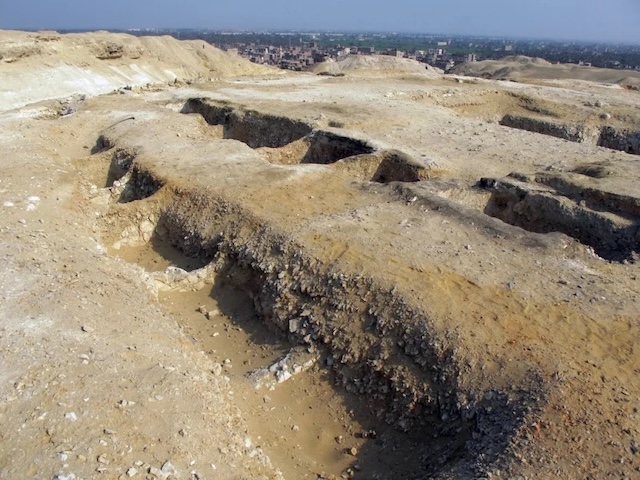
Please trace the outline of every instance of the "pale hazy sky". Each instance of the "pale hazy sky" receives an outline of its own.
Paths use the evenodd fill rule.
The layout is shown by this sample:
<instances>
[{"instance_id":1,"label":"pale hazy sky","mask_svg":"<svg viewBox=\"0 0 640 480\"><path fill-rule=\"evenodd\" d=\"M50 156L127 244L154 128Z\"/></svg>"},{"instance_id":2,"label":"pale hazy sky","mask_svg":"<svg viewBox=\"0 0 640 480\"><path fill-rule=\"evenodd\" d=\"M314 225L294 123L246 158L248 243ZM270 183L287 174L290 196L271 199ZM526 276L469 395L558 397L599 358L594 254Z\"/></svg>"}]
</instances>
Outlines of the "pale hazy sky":
<instances>
[{"instance_id":1,"label":"pale hazy sky","mask_svg":"<svg viewBox=\"0 0 640 480\"><path fill-rule=\"evenodd\" d=\"M439 33L609 41L640 44L640 0L385 0L264 0L260 1L238 0L20 0L0 0L0 29L51 29L74 28L82 29L139 28L269 29L384 31Z\"/></svg>"}]
</instances>

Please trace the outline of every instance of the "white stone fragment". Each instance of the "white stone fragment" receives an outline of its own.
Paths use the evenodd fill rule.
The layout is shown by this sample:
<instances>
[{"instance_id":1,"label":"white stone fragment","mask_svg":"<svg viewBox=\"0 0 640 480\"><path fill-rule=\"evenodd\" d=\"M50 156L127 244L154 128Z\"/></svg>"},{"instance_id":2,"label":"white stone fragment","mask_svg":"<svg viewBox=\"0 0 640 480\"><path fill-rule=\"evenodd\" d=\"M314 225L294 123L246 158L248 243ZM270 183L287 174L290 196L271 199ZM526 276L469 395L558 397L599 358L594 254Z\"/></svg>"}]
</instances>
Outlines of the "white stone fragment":
<instances>
[{"instance_id":1,"label":"white stone fragment","mask_svg":"<svg viewBox=\"0 0 640 480\"><path fill-rule=\"evenodd\" d=\"M256 389L265 388L272 390L277 384L285 382L294 376L307 370L316 363L319 357L317 352L309 352L305 347L295 347L285 356L270 366L261 368L249 373L248 377Z\"/></svg>"}]
</instances>

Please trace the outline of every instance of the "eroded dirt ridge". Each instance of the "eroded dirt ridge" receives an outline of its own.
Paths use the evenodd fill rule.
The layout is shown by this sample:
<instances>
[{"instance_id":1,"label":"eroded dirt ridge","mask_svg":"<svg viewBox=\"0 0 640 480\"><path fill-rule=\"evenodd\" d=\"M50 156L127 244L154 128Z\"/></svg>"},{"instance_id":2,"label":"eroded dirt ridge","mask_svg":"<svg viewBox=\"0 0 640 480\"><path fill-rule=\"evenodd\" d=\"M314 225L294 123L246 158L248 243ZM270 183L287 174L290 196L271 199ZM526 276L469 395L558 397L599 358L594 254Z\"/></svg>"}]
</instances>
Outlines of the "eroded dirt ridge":
<instances>
[{"instance_id":1,"label":"eroded dirt ridge","mask_svg":"<svg viewBox=\"0 0 640 480\"><path fill-rule=\"evenodd\" d=\"M394 287L367 276L353 275L325 262L230 199L194 188L172 185L135 161L135 150L117 147L116 142L103 135L97 144L112 149L99 155L110 160L110 178L117 178L111 193L122 203L113 205L107 232L127 232L124 236L133 242L169 242L180 251L211 269L222 282L244 292L251 298L258 318L290 341L322 352L322 367L330 371L338 388L361 395L382 424L390 424L407 433L407 442L419 442L415 468L416 476L473 468L491 464L504 452L522 421L540 399L541 385L533 374L526 383L506 392L496 390L486 393L476 391L467 379L469 365L461 365L455 353L455 338L432 327L428 312L409 301Z\"/></svg>"}]
</instances>

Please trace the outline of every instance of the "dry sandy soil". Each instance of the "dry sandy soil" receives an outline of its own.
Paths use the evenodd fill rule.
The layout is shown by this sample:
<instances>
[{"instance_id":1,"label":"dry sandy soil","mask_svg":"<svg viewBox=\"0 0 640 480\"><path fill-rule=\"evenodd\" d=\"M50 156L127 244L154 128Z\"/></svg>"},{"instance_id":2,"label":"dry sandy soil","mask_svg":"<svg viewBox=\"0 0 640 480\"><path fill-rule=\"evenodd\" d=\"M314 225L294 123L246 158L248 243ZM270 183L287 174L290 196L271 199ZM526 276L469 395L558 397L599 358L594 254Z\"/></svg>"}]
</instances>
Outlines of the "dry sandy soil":
<instances>
[{"instance_id":1,"label":"dry sandy soil","mask_svg":"<svg viewBox=\"0 0 640 480\"><path fill-rule=\"evenodd\" d=\"M640 478L639 245L638 140L640 93L612 84L557 79L553 85L466 78L406 69L404 65L342 68L343 77L283 73L249 64L197 42L97 34L62 36L52 33L0 32L0 257L0 351L3 367L0 377L0 478L298 479L495 478ZM149 73L135 79L123 70Z\"/></svg>"},{"instance_id":2,"label":"dry sandy soil","mask_svg":"<svg viewBox=\"0 0 640 480\"><path fill-rule=\"evenodd\" d=\"M543 59L523 56L513 56L498 60L488 60L470 63L465 63L455 67L451 72L455 74L486 78L505 80L525 81L530 82L537 80L547 80L553 82L559 80L579 80L604 84L617 84L630 86L636 88L640 87L640 73L635 71L606 69L569 64L553 64Z\"/></svg>"},{"instance_id":3,"label":"dry sandy soil","mask_svg":"<svg viewBox=\"0 0 640 480\"><path fill-rule=\"evenodd\" d=\"M408 74L417 74L422 75L431 73L435 76L443 72L431 66L409 59L400 58L380 55L370 55L366 56L358 55L350 55L338 61L330 60L319 64L314 67L312 71L317 74L343 75L356 73L362 76L375 75L373 76Z\"/></svg>"}]
</instances>

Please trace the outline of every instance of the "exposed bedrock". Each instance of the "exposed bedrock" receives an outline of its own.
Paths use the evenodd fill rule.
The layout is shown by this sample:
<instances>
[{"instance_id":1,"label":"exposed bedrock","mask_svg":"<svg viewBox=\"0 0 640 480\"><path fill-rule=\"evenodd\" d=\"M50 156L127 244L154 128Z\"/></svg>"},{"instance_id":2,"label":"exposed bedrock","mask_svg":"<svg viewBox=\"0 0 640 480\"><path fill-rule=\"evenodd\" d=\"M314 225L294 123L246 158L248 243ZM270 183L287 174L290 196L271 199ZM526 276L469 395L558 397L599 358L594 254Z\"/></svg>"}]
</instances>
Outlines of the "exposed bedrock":
<instances>
[{"instance_id":1,"label":"exposed bedrock","mask_svg":"<svg viewBox=\"0 0 640 480\"><path fill-rule=\"evenodd\" d=\"M532 176L513 174L505 178L501 179L482 178L479 185L492 191L492 195L484 212L511 224L535 232L544 233L556 231L564 233L593 248L598 255L606 259L619 261L631 259L634 253L640 250L639 239L640 211L638 198L612 193L590 186L585 186L571 174L540 174Z\"/></svg>"}]
</instances>

